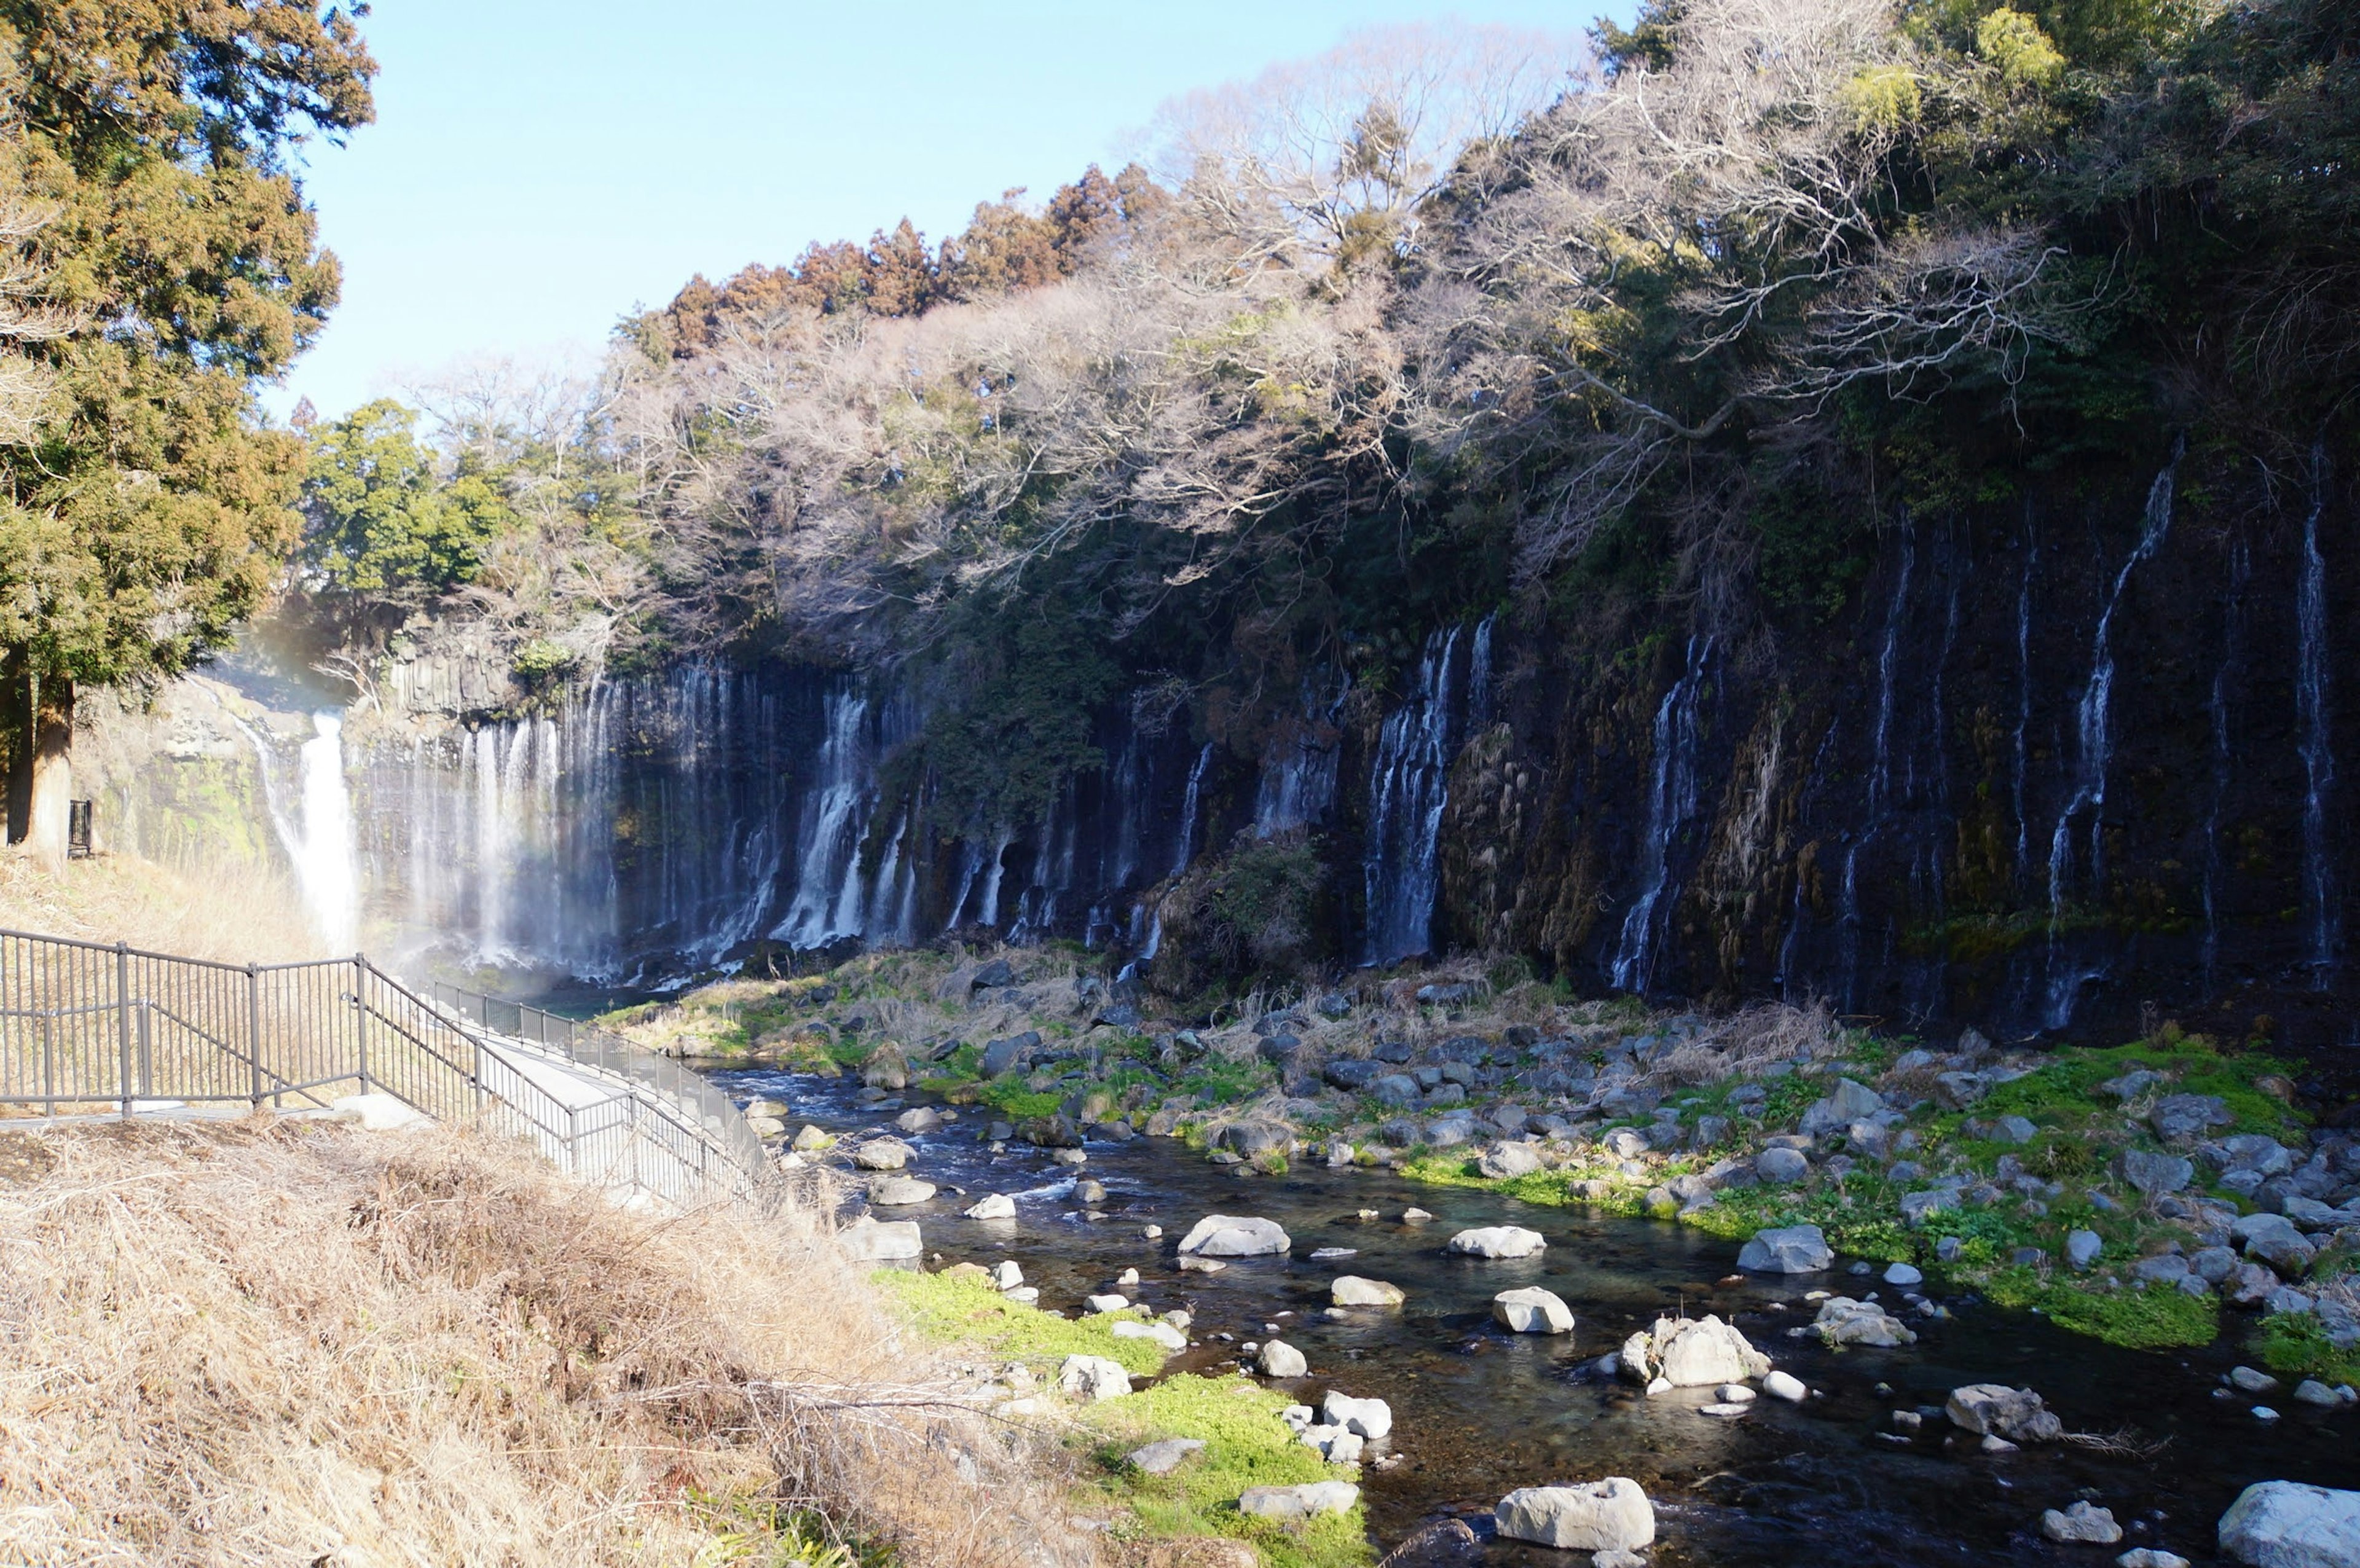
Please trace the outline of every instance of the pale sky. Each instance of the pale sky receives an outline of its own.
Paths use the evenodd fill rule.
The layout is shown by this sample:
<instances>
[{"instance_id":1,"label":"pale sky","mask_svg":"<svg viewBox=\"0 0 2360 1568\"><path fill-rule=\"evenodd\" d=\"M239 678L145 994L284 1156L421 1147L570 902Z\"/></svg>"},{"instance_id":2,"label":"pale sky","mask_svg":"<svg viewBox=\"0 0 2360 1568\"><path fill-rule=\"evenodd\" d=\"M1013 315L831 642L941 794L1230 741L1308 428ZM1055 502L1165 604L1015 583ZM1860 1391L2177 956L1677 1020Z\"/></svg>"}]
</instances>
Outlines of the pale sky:
<instances>
[{"instance_id":1,"label":"pale sky","mask_svg":"<svg viewBox=\"0 0 2360 1568\"><path fill-rule=\"evenodd\" d=\"M1184 0L1164 4L761 4L755 0L588 1L566 6L507 0L380 0L363 26L379 64L377 121L341 147L313 144L305 183L345 274L344 300L319 343L265 401L281 417L304 395L328 416L461 360L484 355L595 360L614 321L637 305L664 302L696 271L717 280L752 261L787 264L812 240L863 237L908 215L932 240L962 228L976 203L1022 185L1038 201L1096 160L1113 172L1163 100L1326 50L1360 27L1449 19L1572 32L1603 10L1627 21L1633 0Z\"/></svg>"}]
</instances>

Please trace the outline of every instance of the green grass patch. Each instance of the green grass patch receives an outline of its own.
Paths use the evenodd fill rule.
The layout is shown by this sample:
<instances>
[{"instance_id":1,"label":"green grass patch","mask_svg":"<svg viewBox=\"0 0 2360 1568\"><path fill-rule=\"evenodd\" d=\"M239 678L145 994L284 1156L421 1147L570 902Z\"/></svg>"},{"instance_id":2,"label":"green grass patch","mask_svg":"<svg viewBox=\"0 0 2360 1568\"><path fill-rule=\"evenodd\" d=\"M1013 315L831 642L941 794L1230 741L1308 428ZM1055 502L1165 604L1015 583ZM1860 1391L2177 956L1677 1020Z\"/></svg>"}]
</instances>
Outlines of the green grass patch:
<instances>
[{"instance_id":1,"label":"green grass patch","mask_svg":"<svg viewBox=\"0 0 2360 1568\"><path fill-rule=\"evenodd\" d=\"M1290 1527L1240 1514L1235 1501L1245 1489L1258 1486L1289 1486L1350 1476L1350 1468L1329 1468L1279 1417L1289 1398L1240 1377L1212 1378L1182 1373L1127 1399L1093 1405L1085 1419L1098 1475L1088 1482L1107 1501L1128 1506L1135 1518L1118 1530L1141 1537L1216 1536L1250 1541L1272 1568L1352 1568L1371 1559L1361 1508ZM1168 1437L1200 1438L1207 1446L1167 1476L1145 1476L1130 1466L1122 1455L1144 1443Z\"/></svg>"},{"instance_id":2,"label":"green grass patch","mask_svg":"<svg viewBox=\"0 0 2360 1568\"><path fill-rule=\"evenodd\" d=\"M937 1341L974 1343L1003 1357L1053 1374L1067 1355L1097 1356L1117 1361L1136 1377L1159 1373L1164 1359L1163 1349L1150 1339L1116 1337L1110 1331L1115 1316L1095 1315L1068 1320L1024 1304L1010 1301L990 1286L947 1276L897 1269L880 1269L871 1278L907 1310L922 1334Z\"/></svg>"},{"instance_id":3,"label":"green grass patch","mask_svg":"<svg viewBox=\"0 0 2360 1568\"><path fill-rule=\"evenodd\" d=\"M1053 1091L1030 1091L1022 1080L1011 1074L983 1083L978 1094L979 1101L1002 1112L1010 1121L1017 1122L1056 1116L1066 1096Z\"/></svg>"},{"instance_id":4,"label":"green grass patch","mask_svg":"<svg viewBox=\"0 0 2360 1568\"><path fill-rule=\"evenodd\" d=\"M2131 1349L2156 1349L2209 1345L2218 1334L2218 1307L2212 1297L2194 1298L2172 1288L2099 1292L2060 1282L2044 1280L2030 1268L2011 1267L1992 1270L1981 1282L1987 1300L2003 1308L2040 1312L2061 1327Z\"/></svg>"},{"instance_id":5,"label":"green grass patch","mask_svg":"<svg viewBox=\"0 0 2360 1568\"><path fill-rule=\"evenodd\" d=\"M2330 1386L2344 1385L2360 1386L2360 1346L2340 1349L2332 1344L2317 1317L2307 1314L2277 1314L2261 1320L2248 1343L2256 1356L2270 1371L2290 1378L2313 1377Z\"/></svg>"}]
</instances>

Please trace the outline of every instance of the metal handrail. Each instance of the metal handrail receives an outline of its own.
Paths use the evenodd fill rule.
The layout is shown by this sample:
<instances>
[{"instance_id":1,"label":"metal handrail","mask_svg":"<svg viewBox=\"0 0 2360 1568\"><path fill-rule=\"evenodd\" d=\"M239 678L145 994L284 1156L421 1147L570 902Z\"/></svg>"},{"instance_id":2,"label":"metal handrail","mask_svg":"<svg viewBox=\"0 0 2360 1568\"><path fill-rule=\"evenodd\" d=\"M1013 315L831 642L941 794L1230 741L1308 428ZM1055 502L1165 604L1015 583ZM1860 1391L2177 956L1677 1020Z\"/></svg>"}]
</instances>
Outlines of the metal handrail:
<instances>
[{"instance_id":1,"label":"metal handrail","mask_svg":"<svg viewBox=\"0 0 2360 1568\"><path fill-rule=\"evenodd\" d=\"M529 1138L576 1174L681 1204L754 1196L767 1189L768 1161L760 1142L736 1106L701 1078L610 1033L523 1005L435 986L423 997L366 957L246 965L0 929L0 1104L115 1104L128 1118L141 1101L325 1105L323 1092L346 1083L386 1094L437 1119L475 1119ZM570 1081L610 1092L572 1104L532 1079L529 1057L554 1047ZM515 1034L492 1027L506 1008L516 1012Z\"/></svg>"}]
</instances>

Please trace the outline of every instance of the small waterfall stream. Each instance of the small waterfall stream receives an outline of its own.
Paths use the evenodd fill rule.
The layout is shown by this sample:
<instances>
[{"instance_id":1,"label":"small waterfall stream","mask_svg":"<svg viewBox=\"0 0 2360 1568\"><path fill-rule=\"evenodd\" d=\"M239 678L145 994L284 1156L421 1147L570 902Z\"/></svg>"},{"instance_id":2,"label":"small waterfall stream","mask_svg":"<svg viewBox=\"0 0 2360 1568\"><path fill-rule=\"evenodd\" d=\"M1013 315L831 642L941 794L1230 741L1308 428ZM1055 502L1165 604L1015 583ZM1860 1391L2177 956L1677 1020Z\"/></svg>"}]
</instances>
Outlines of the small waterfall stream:
<instances>
[{"instance_id":1,"label":"small waterfall stream","mask_svg":"<svg viewBox=\"0 0 2360 1568\"><path fill-rule=\"evenodd\" d=\"M1457 625L1428 636L1412 690L1382 725L1371 775L1370 816L1362 868L1368 923L1362 963L1385 965L1430 950L1438 875L1438 833L1448 800L1448 773L1475 708L1470 696L1489 697L1491 623L1488 618L1470 634Z\"/></svg>"},{"instance_id":2,"label":"small waterfall stream","mask_svg":"<svg viewBox=\"0 0 2360 1568\"><path fill-rule=\"evenodd\" d=\"M1840 990L1847 1007L1857 1007L1862 928L1857 874L1860 853L1877 834L1886 817L1892 794L1892 746L1900 643L1916 564L1916 529L1906 522L1901 533L1901 554L1878 651L1876 703L1871 731L1871 757L1863 820L1848 842L1839 886Z\"/></svg>"},{"instance_id":3,"label":"small waterfall stream","mask_svg":"<svg viewBox=\"0 0 2360 1568\"><path fill-rule=\"evenodd\" d=\"M2112 757L2112 698L2116 668L2113 625L2135 570L2159 549L2171 519L2175 474L2183 442L2152 484L2144 512L2140 539L2117 572L2093 637L2092 671L2077 710L2077 763L2071 789L2053 828L2049 867L2049 917L2046 1027L2056 1030L2068 1027L2082 987L2103 971L2062 962L2058 942L2074 882L2072 839L2077 821L2087 815L2087 881L2093 894L2103 891L2103 812Z\"/></svg>"},{"instance_id":4,"label":"small waterfall stream","mask_svg":"<svg viewBox=\"0 0 2360 1568\"><path fill-rule=\"evenodd\" d=\"M2219 994L2215 975L2219 953L2221 883L2223 869L2220 847L2221 819L2232 781L2234 755L2230 694L2241 661L2244 635L2244 594L2250 573L2250 555L2245 538L2236 535L2231 541L2230 576L2223 613L2221 657L2211 683L2208 701L2211 743L2210 792L2202 833L2204 857L2202 887L2203 931L2200 950L2202 993L2207 998Z\"/></svg>"},{"instance_id":5,"label":"small waterfall stream","mask_svg":"<svg viewBox=\"0 0 2360 1568\"><path fill-rule=\"evenodd\" d=\"M2312 989L2328 990L2340 947L2340 921L2334 886L2327 805L2334 777L2329 681L2326 574L2319 542L2319 526L2325 501L2327 463L2322 448L2312 453L2312 495L2305 518L2297 600L2299 648L2296 691L2305 785L2302 822L2305 895Z\"/></svg>"},{"instance_id":6,"label":"small waterfall stream","mask_svg":"<svg viewBox=\"0 0 2360 1568\"><path fill-rule=\"evenodd\" d=\"M331 953L348 953L357 948L360 920L360 883L350 790L342 737L343 713L322 709L311 715L314 734L298 745L294 800L290 802L279 776L283 761L270 741L243 720L230 720L253 747L272 831L293 872L310 920Z\"/></svg>"},{"instance_id":7,"label":"small waterfall stream","mask_svg":"<svg viewBox=\"0 0 2360 1568\"><path fill-rule=\"evenodd\" d=\"M1692 632L1688 641L1683 672L1659 702L1652 728L1653 758L1646 833L1641 845L1643 885L1622 922L1610 972L1614 986L1628 993L1644 994L1650 985L1664 931L1675 902L1673 851L1693 821L1698 806L1699 693L1712 656L1714 637Z\"/></svg>"}]
</instances>

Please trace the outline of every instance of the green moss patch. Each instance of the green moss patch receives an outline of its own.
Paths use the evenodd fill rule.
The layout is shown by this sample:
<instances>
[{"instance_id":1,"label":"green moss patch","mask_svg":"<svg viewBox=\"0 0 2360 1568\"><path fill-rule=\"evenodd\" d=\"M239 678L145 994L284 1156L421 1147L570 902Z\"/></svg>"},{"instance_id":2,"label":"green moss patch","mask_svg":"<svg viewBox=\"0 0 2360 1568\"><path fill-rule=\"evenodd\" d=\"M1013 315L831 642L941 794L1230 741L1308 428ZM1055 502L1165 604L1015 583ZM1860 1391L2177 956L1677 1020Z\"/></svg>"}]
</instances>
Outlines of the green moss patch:
<instances>
[{"instance_id":1,"label":"green moss patch","mask_svg":"<svg viewBox=\"0 0 2360 1568\"><path fill-rule=\"evenodd\" d=\"M2254 1353L2267 1369L2289 1378L2315 1378L2325 1384L2360 1386L2360 1347L2339 1349L2331 1343L2322 1325L2311 1314L2278 1314L2261 1320L2249 1343Z\"/></svg>"},{"instance_id":2,"label":"green moss patch","mask_svg":"<svg viewBox=\"0 0 2360 1568\"><path fill-rule=\"evenodd\" d=\"M2001 1307L2040 1312L2061 1327L2131 1349L2156 1349L2209 1345L2218 1335L2218 1308L2213 1297L2192 1297L2174 1289L2124 1290L2103 1292L2043 1280L2030 1269L2012 1267L1992 1270L1982 1282L1987 1299Z\"/></svg>"},{"instance_id":3,"label":"green moss patch","mask_svg":"<svg viewBox=\"0 0 2360 1568\"><path fill-rule=\"evenodd\" d=\"M909 1312L922 1334L937 1341L974 1343L1002 1357L1053 1374L1067 1355L1099 1356L1118 1362L1136 1377L1159 1373L1165 1356L1152 1339L1115 1337L1110 1329L1119 1317L1098 1314L1070 1320L1007 1299L990 1286L944 1275L883 1269L871 1277Z\"/></svg>"},{"instance_id":4,"label":"green moss patch","mask_svg":"<svg viewBox=\"0 0 2360 1568\"><path fill-rule=\"evenodd\" d=\"M1251 1542L1272 1568L1349 1568L1371 1558L1361 1508L1290 1527L1244 1515L1236 1508L1236 1498L1249 1486L1297 1485L1349 1476L1350 1467L1331 1468L1279 1418L1289 1399L1240 1377L1211 1378L1182 1373L1131 1397L1092 1406L1085 1419L1098 1475L1088 1482L1107 1499L1130 1508L1135 1520L1118 1529L1145 1538L1215 1535ZM1207 1446L1166 1476L1144 1476L1122 1456L1147 1442L1172 1437L1199 1438Z\"/></svg>"}]
</instances>

